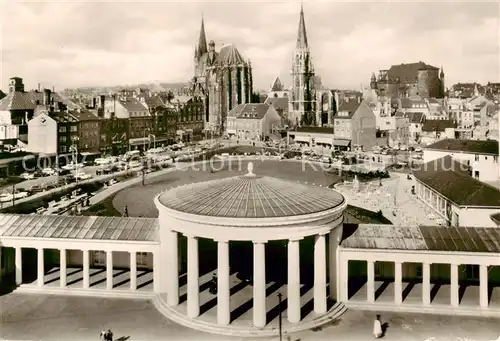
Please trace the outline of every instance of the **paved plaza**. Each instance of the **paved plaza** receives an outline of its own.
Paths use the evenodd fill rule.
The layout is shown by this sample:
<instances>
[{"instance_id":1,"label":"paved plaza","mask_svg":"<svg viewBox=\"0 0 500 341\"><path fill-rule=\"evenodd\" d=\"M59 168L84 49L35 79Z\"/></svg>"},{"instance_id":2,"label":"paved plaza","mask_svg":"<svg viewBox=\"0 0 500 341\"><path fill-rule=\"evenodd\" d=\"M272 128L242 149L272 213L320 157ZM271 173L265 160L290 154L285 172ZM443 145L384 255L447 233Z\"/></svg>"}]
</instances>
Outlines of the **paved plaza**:
<instances>
[{"instance_id":1,"label":"paved plaza","mask_svg":"<svg viewBox=\"0 0 500 341\"><path fill-rule=\"evenodd\" d=\"M378 180L359 184L359 191L355 191L353 183L336 184L335 189L345 196L349 204L355 206L376 212L381 210L384 216L390 220L395 225L400 225L404 226L413 225L437 225L439 220L436 212L411 193L411 189L415 182L412 176L412 180L407 179L407 174L397 173L390 173L390 178L382 180L382 187Z\"/></svg>"},{"instance_id":2,"label":"paved plaza","mask_svg":"<svg viewBox=\"0 0 500 341\"><path fill-rule=\"evenodd\" d=\"M112 329L116 339L135 341L142 340L147 341L214 340L225 341L254 340L208 334L185 328L167 320L158 312L149 301L142 300L114 299L13 293L0 297L0 339L7 340L68 340L81 341L98 340L100 330L107 328ZM405 341L473 341L483 341L496 340L500 335L500 324L498 319L389 313L382 313L382 323L389 323L384 340ZM341 318L318 331L309 331L290 336L291 340L312 341L342 340L357 341L372 340L372 324L375 313L351 310L345 313ZM276 340L263 338L263 341Z\"/></svg>"},{"instance_id":3,"label":"paved plaza","mask_svg":"<svg viewBox=\"0 0 500 341\"><path fill-rule=\"evenodd\" d=\"M315 165L298 161L290 161L286 160L280 161L265 159L252 160L236 157L213 163L214 172L210 172L210 167L201 165L190 166L180 170L157 175L146 180L146 186L137 185L122 189L115 196L113 200L113 206L122 213L126 205L130 216L158 217L157 211L154 206L153 199L156 195L161 193L170 188L189 184L195 182L207 181L246 174L248 162L252 161L254 164L254 173L258 175L267 176L319 186L328 186L340 179L338 175L334 173L328 173L319 165Z\"/></svg>"}]
</instances>

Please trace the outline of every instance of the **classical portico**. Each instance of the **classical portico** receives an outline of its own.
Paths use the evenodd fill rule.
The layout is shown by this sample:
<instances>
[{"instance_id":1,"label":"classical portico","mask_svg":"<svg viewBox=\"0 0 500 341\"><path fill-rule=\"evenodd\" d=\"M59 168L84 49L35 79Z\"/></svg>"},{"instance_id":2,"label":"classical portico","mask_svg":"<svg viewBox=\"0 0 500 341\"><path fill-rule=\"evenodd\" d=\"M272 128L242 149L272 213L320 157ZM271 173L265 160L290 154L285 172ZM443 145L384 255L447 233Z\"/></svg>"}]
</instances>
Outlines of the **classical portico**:
<instances>
[{"instance_id":1,"label":"classical portico","mask_svg":"<svg viewBox=\"0 0 500 341\"><path fill-rule=\"evenodd\" d=\"M285 294L287 302L286 316L289 324L301 323L301 289L303 281L300 274L300 240L309 237L314 238L314 285L313 290L314 314L321 315L327 313L327 288L330 284L330 297L336 301L336 266L330 266L328 275L327 259L335 265L336 251L342 234L343 212L347 204L341 194L329 188L308 186L273 178L259 176L253 173L253 165L249 164L249 174L224 179L181 186L170 190L156 197L155 202L159 212L159 234L162 247L162 262L166 265L162 268L159 291L166 296L166 304L173 310L180 304L178 270L179 258L178 239L181 234L187 237L187 296L186 319L196 319L200 317L199 261L198 238L211 239L217 243L217 314L216 323L220 326L229 325L231 321L230 255L229 246L231 242L247 241L253 244L252 309L252 327L263 328L267 325L266 316L268 312L266 269L266 244L272 241L285 241L287 245L287 281ZM330 244L327 248L327 238Z\"/></svg>"},{"instance_id":2,"label":"classical portico","mask_svg":"<svg viewBox=\"0 0 500 341\"><path fill-rule=\"evenodd\" d=\"M158 223L156 219L145 218L98 217L82 216L0 215L0 250L5 256L0 258L7 262L0 267L4 274L13 273L15 283L19 291L35 291L43 293L87 295L92 296L142 297L149 298L153 296L158 283L159 267L159 244L156 236ZM140 259L138 271L138 254Z\"/></svg>"},{"instance_id":3,"label":"classical portico","mask_svg":"<svg viewBox=\"0 0 500 341\"><path fill-rule=\"evenodd\" d=\"M337 265L339 269L339 297L348 307L379 310L490 316L500 317L500 288L498 284L500 272L500 233L494 228L478 228L431 226L412 226L406 227L387 225L360 225L354 233L342 242L338 250Z\"/></svg>"}]
</instances>

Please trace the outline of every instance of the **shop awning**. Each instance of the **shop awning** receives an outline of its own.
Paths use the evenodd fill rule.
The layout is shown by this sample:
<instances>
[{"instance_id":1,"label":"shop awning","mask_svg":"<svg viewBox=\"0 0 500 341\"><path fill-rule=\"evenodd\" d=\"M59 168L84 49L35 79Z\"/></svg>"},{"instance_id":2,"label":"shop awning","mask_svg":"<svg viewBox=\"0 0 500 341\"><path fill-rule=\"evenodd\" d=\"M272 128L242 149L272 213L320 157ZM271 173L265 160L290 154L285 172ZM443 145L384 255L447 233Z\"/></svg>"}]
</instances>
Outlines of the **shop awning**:
<instances>
[{"instance_id":1,"label":"shop awning","mask_svg":"<svg viewBox=\"0 0 500 341\"><path fill-rule=\"evenodd\" d=\"M350 140L340 140L336 139L338 140L333 140L333 144L336 146L340 146L345 147L349 146L351 142Z\"/></svg>"},{"instance_id":2,"label":"shop awning","mask_svg":"<svg viewBox=\"0 0 500 341\"><path fill-rule=\"evenodd\" d=\"M297 137L296 135L294 140L297 142L305 142L309 143L310 142L310 138L307 136L302 136L298 135Z\"/></svg>"},{"instance_id":3,"label":"shop awning","mask_svg":"<svg viewBox=\"0 0 500 341\"><path fill-rule=\"evenodd\" d=\"M81 152L80 155L85 156L98 155L102 153L98 151L93 151L95 152Z\"/></svg>"},{"instance_id":4,"label":"shop awning","mask_svg":"<svg viewBox=\"0 0 500 341\"><path fill-rule=\"evenodd\" d=\"M227 129L227 133L230 134L236 134L237 133L235 129Z\"/></svg>"},{"instance_id":5,"label":"shop awning","mask_svg":"<svg viewBox=\"0 0 500 341\"><path fill-rule=\"evenodd\" d=\"M333 139L331 136L330 138L326 137L318 137L315 139L315 143L327 144L332 145L333 141Z\"/></svg>"},{"instance_id":6,"label":"shop awning","mask_svg":"<svg viewBox=\"0 0 500 341\"><path fill-rule=\"evenodd\" d=\"M144 137L146 138L137 138L129 139L129 144L132 145L138 145L148 143L151 141L149 137Z\"/></svg>"}]
</instances>

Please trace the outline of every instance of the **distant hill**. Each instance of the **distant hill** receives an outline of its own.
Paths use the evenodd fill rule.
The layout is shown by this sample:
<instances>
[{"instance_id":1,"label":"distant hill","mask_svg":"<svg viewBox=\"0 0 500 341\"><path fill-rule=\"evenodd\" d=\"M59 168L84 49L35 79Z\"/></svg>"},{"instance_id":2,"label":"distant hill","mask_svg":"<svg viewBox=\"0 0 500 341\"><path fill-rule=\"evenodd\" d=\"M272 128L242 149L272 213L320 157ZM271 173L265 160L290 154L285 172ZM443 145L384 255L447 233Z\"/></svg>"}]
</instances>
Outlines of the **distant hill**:
<instances>
[{"instance_id":1,"label":"distant hill","mask_svg":"<svg viewBox=\"0 0 500 341\"><path fill-rule=\"evenodd\" d=\"M149 89L154 92L159 92L171 89L181 89L189 85L187 82L183 83L171 83L151 82L151 83L119 85L109 86L77 87L79 88L64 89L70 91L76 91L80 93L98 93L115 92L124 89L131 89L142 88Z\"/></svg>"}]
</instances>

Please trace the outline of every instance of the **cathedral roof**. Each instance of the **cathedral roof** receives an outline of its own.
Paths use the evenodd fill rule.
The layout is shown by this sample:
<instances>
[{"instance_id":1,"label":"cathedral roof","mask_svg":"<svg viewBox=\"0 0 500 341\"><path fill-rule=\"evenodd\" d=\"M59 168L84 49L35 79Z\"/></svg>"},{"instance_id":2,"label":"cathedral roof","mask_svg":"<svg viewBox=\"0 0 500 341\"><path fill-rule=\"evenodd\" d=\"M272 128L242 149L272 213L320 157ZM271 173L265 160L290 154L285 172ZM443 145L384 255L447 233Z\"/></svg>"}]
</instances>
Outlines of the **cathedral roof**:
<instances>
[{"instance_id":1,"label":"cathedral roof","mask_svg":"<svg viewBox=\"0 0 500 341\"><path fill-rule=\"evenodd\" d=\"M388 75L389 81L396 81L398 80L403 83L412 82L416 82L418 79L418 70L439 70L438 68L427 64L421 61L418 62L414 63L396 65L392 65L388 71Z\"/></svg>"},{"instance_id":2,"label":"cathedral roof","mask_svg":"<svg viewBox=\"0 0 500 341\"><path fill-rule=\"evenodd\" d=\"M308 43L305 24L304 14L302 6L301 5L301 10L300 14L299 25L298 31L296 48L300 49L301 48L308 48Z\"/></svg>"},{"instance_id":3,"label":"cathedral roof","mask_svg":"<svg viewBox=\"0 0 500 341\"><path fill-rule=\"evenodd\" d=\"M238 50L234 45L230 44L230 45L223 46L220 51L217 59L220 64L229 64L227 65L242 64L246 62Z\"/></svg>"}]
</instances>

